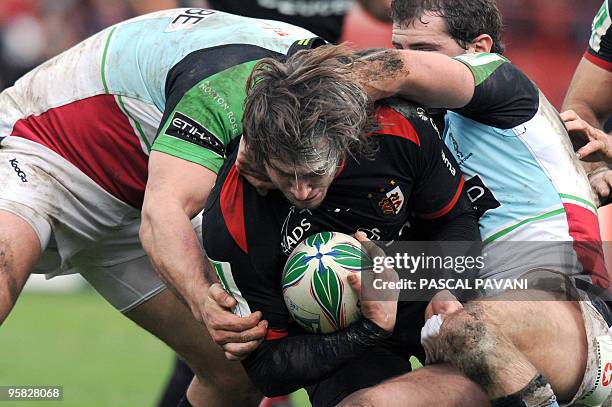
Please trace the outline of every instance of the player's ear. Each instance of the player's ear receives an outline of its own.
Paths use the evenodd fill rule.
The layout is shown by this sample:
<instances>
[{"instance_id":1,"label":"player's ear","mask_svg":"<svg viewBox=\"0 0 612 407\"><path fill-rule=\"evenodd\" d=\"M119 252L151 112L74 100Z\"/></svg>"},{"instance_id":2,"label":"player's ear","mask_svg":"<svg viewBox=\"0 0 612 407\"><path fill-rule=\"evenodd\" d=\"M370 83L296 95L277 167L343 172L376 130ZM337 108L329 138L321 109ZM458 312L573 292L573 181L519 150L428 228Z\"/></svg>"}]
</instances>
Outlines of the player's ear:
<instances>
[{"instance_id":1,"label":"player's ear","mask_svg":"<svg viewBox=\"0 0 612 407\"><path fill-rule=\"evenodd\" d=\"M473 39L468 48L468 52L483 52L490 53L493 46L493 40L491 36L487 34L482 34Z\"/></svg>"}]
</instances>

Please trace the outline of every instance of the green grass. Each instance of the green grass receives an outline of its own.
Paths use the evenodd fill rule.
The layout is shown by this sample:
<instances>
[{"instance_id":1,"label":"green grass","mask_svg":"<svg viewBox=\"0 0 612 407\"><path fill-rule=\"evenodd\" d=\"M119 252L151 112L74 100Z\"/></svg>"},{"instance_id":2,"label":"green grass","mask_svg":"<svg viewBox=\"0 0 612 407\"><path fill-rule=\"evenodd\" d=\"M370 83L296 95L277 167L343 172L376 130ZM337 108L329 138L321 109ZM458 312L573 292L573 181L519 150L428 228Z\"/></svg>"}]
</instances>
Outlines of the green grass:
<instances>
[{"instance_id":1,"label":"green grass","mask_svg":"<svg viewBox=\"0 0 612 407\"><path fill-rule=\"evenodd\" d=\"M170 373L173 361L173 354L164 344L137 326L114 309L91 289L72 294L54 294L24 293L9 317L0 328L0 386L63 385L65 399L61 402L30 402L10 403L0 401L0 407L26 406L39 407L43 406L88 407L154 406ZM302 390L291 395L296 407L310 406L306 392ZM413 367L419 367L418 361L413 358Z\"/></svg>"},{"instance_id":2,"label":"green grass","mask_svg":"<svg viewBox=\"0 0 612 407\"><path fill-rule=\"evenodd\" d=\"M64 389L64 402L42 402L46 406L60 405L64 407L127 406L154 406L171 368L172 353L164 344L147 333L116 311L94 292L88 290L74 294L23 294L9 317L0 329L0 385L62 385ZM41 406L41 402L12 404L22 406ZM4 406L10 403L0 402Z\"/></svg>"},{"instance_id":3,"label":"green grass","mask_svg":"<svg viewBox=\"0 0 612 407\"><path fill-rule=\"evenodd\" d=\"M32 386L41 385L63 385L65 399L61 402L26 402L12 403L0 401L0 407L26 406L39 407L43 406L82 407L154 406L172 368L173 354L164 344L137 326L114 309L91 289L72 294L53 294L23 293L9 317L0 328L0 385ZM306 393L302 390L292 396L297 407L310 407Z\"/></svg>"}]
</instances>

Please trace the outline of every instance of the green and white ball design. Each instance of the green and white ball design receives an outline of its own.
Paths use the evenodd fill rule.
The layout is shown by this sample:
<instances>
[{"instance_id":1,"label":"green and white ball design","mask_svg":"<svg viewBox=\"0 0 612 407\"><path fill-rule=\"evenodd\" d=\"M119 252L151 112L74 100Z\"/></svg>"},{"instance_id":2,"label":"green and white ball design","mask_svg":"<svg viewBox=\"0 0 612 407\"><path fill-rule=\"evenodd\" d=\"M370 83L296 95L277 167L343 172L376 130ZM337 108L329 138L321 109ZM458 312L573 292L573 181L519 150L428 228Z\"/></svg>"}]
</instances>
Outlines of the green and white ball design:
<instances>
[{"instance_id":1,"label":"green and white ball design","mask_svg":"<svg viewBox=\"0 0 612 407\"><path fill-rule=\"evenodd\" d=\"M359 307L358 296L348 283L347 276L351 273L359 273L362 269L371 265L371 260L362 249L359 241L348 235L335 232L321 232L309 237L298 245L290 255L284 268L282 279L282 287L285 303L295 321L310 333L325 333L334 332L345 328L359 319L361 315Z\"/></svg>"}]
</instances>

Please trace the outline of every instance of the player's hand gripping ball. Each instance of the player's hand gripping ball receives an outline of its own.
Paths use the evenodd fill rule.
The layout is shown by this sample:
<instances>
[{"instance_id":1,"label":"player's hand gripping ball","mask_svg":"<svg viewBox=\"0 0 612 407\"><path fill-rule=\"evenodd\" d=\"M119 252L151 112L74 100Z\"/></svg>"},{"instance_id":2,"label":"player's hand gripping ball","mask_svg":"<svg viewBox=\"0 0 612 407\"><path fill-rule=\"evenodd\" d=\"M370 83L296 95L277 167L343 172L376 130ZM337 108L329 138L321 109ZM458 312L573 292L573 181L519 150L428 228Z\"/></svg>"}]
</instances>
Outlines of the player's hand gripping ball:
<instances>
[{"instance_id":1,"label":"player's hand gripping ball","mask_svg":"<svg viewBox=\"0 0 612 407\"><path fill-rule=\"evenodd\" d=\"M282 287L285 303L294 320L307 331L314 333L329 333L344 329L361 318L358 296L346 280L348 275L372 267L372 261L363 250L360 242L351 236L336 232L321 232L309 237L298 245L290 255L284 268L282 279Z\"/></svg>"}]
</instances>

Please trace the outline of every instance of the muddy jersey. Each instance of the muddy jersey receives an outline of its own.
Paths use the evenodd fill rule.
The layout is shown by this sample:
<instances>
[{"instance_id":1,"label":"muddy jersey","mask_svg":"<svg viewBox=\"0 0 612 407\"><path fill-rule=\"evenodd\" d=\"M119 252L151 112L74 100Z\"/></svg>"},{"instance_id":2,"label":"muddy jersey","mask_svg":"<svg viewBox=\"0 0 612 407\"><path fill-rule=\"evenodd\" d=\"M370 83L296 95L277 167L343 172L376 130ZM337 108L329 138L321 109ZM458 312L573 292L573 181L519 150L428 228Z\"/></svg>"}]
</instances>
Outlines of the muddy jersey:
<instances>
[{"instance_id":1,"label":"muddy jersey","mask_svg":"<svg viewBox=\"0 0 612 407\"><path fill-rule=\"evenodd\" d=\"M260 309L273 330L284 330L290 318L281 293L281 278L283 267L289 255L296 245L309 236L322 231L335 231L351 234L360 229L372 239L388 241L404 237L404 226L415 216L426 219L440 219L456 207L470 208L463 191L463 178L454 161L429 121L421 119L413 106L404 103L400 106L385 106L379 109L380 134L373 136L379 147L373 160L363 157L349 158L331 185L322 204L315 209L301 210L291 205L279 191L270 191L266 197L259 196L254 188L238 175L230 159L219 175L219 179L209 199L202 222L208 226L203 231L204 246L224 286L238 301L237 313L243 316ZM463 236L467 240L478 238L475 223L472 229L475 235Z\"/></svg>"},{"instance_id":2,"label":"muddy jersey","mask_svg":"<svg viewBox=\"0 0 612 407\"><path fill-rule=\"evenodd\" d=\"M283 23L252 19L206 9L186 8L162 11L138 17L115 25L87 39L28 73L0 95L0 141L7 137L22 137L45 146L79 169L105 190L120 200L138 208L142 203L147 175L147 160L151 150L160 151L199 164L217 172L225 158L227 144L242 133L242 104L245 97L245 82L255 63L263 57L273 57L287 53L293 43L294 49L307 47L315 41L309 31Z\"/></svg>"},{"instance_id":3,"label":"muddy jersey","mask_svg":"<svg viewBox=\"0 0 612 407\"><path fill-rule=\"evenodd\" d=\"M444 133L445 141L458 163L466 178L467 193L480 217L480 226L485 252L490 254L485 276L514 276L536 267L554 267L544 260L547 250L559 250L560 246L546 242L569 242L573 252L568 252L564 259L577 265L568 268L579 274L583 271L603 285L607 285L607 274L604 269L596 207L593 202L591 189L587 178L575 155L567 133L556 111L532 82L517 68L503 57L495 54L479 53L455 57L471 70L475 79L474 97L465 107L447 113ZM542 245L533 244L527 253L518 245L503 243L510 242L545 242ZM578 242L590 242L595 244L584 246Z\"/></svg>"},{"instance_id":4,"label":"muddy jersey","mask_svg":"<svg viewBox=\"0 0 612 407\"><path fill-rule=\"evenodd\" d=\"M593 63L606 70L612 71L612 26L611 11L612 4L609 0L605 0L595 17L592 24L592 33L589 41L589 45L584 57Z\"/></svg>"}]
</instances>

